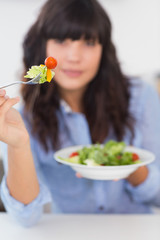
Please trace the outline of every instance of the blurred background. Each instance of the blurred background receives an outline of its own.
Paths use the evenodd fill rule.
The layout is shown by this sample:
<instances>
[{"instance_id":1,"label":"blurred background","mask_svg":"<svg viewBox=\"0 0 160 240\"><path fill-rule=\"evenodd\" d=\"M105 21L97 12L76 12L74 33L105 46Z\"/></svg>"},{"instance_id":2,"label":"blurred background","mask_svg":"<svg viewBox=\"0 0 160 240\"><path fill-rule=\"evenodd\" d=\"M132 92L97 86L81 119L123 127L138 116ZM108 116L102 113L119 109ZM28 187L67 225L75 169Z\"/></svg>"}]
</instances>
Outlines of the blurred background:
<instances>
[{"instance_id":1,"label":"blurred background","mask_svg":"<svg viewBox=\"0 0 160 240\"><path fill-rule=\"evenodd\" d=\"M117 49L117 53L123 70L126 74L139 76L153 85L159 90L160 74L160 1L158 0L98 0L106 9L111 19L113 27L113 41ZM45 1L46 0L0 0L0 57L0 86L6 83L19 80L22 73L22 44L23 38L26 32L35 19L38 13L40 8ZM7 89L7 94L12 97L18 95L19 87L15 85ZM0 175L2 175L2 167L0 167ZM83 16L83 9L82 11L82 18Z\"/></svg>"}]
</instances>

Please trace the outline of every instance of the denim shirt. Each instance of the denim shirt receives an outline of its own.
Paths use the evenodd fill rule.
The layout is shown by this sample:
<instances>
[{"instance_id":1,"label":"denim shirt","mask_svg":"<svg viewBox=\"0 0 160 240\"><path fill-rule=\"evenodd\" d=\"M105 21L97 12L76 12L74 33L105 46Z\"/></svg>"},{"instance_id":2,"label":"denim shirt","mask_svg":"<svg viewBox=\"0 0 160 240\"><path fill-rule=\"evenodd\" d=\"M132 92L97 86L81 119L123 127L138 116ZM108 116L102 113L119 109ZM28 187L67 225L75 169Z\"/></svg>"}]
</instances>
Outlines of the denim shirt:
<instances>
[{"instance_id":1,"label":"denim shirt","mask_svg":"<svg viewBox=\"0 0 160 240\"><path fill-rule=\"evenodd\" d=\"M30 134L30 139L33 156L40 186L40 191L38 196L30 204L25 205L13 198L10 194L6 184L7 164L7 145L1 142L1 148L3 156L5 172L1 186L1 197L7 211L24 226L31 226L37 222L43 211L43 204L51 202L52 208L52 212L56 214L63 213L68 213L72 214L77 213L81 214L84 213L89 214L93 213L106 214L122 214L135 213L139 214L146 213L152 213L152 206L160 206L160 102L157 92L148 84L142 81L136 79L132 81L130 105L129 106L130 111L134 116L136 120L135 129L135 136L132 144L137 147L146 149L153 152L157 159L152 163L148 165L149 173L146 180L142 183L135 187L130 184L124 179L117 181L112 181L92 180L84 178L77 178L74 171L67 165L60 164L54 160L53 155L54 151L50 150L46 153L41 144ZM92 144L89 127L85 116L81 113L75 113L62 100L60 109L58 113L59 125L59 129L61 148L74 145L87 144ZM130 133L127 129L123 140L129 145ZM111 139L116 139L112 130L111 130L104 142L106 142ZM30 133L30 127L26 122L26 127ZM23 109L22 116L23 117Z\"/></svg>"}]
</instances>

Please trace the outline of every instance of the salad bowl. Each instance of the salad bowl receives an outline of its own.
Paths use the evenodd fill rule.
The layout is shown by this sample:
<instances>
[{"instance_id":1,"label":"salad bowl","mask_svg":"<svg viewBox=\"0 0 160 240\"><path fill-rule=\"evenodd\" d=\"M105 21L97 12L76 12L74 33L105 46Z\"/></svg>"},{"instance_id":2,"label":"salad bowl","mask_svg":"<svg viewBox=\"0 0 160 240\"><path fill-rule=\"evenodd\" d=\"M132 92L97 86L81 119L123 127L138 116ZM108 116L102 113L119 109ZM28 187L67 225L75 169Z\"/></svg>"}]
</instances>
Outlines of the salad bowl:
<instances>
[{"instance_id":1,"label":"salad bowl","mask_svg":"<svg viewBox=\"0 0 160 240\"><path fill-rule=\"evenodd\" d=\"M73 146L59 150L59 151L55 152L54 157L54 159L60 163L70 166L74 171L80 173L82 177L95 180L110 180L121 179L126 178L137 169L142 166L149 164L155 160L155 155L151 152L150 151L131 146L126 146L124 150L124 151L138 154L139 158L140 161L136 163L128 165L108 166L97 166L85 165L77 163L67 161L63 160L66 159L73 153L78 151L84 147L84 145L75 145L77 146ZM91 145L87 145L88 148Z\"/></svg>"}]
</instances>

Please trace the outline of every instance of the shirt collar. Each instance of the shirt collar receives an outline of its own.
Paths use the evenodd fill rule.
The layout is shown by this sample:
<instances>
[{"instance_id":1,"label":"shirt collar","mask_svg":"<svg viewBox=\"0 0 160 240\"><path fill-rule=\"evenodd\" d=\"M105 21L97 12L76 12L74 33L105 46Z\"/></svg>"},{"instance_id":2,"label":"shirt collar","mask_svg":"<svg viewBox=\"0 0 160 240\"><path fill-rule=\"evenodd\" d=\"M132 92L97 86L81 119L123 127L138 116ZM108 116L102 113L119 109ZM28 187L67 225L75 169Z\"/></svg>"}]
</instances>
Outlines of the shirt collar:
<instances>
[{"instance_id":1,"label":"shirt collar","mask_svg":"<svg viewBox=\"0 0 160 240\"><path fill-rule=\"evenodd\" d=\"M66 113L73 113L72 109L71 108L66 102L66 100L65 102L62 98L60 101L60 105L64 110Z\"/></svg>"}]
</instances>

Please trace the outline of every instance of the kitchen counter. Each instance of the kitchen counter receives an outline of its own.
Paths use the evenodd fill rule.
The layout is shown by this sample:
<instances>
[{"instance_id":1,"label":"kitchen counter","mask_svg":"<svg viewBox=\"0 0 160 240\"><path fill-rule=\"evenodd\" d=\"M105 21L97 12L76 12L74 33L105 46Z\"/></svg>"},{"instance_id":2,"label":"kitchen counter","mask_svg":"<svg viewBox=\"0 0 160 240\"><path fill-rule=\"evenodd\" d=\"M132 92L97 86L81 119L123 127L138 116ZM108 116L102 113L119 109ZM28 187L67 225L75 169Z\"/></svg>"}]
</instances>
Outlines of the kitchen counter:
<instances>
[{"instance_id":1,"label":"kitchen counter","mask_svg":"<svg viewBox=\"0 0 160 240\"><path fill-rule=\"evenodd\" d=\"M160 240L160 215L106 215L62 215L44 214L39 222L34 226L30 228L25 228L19 225L6 213L0 213L0 239L11 240L29 240L40 240L44 239L51 240L92 240L143 240Z\"/></svg>"}]
</instances>

